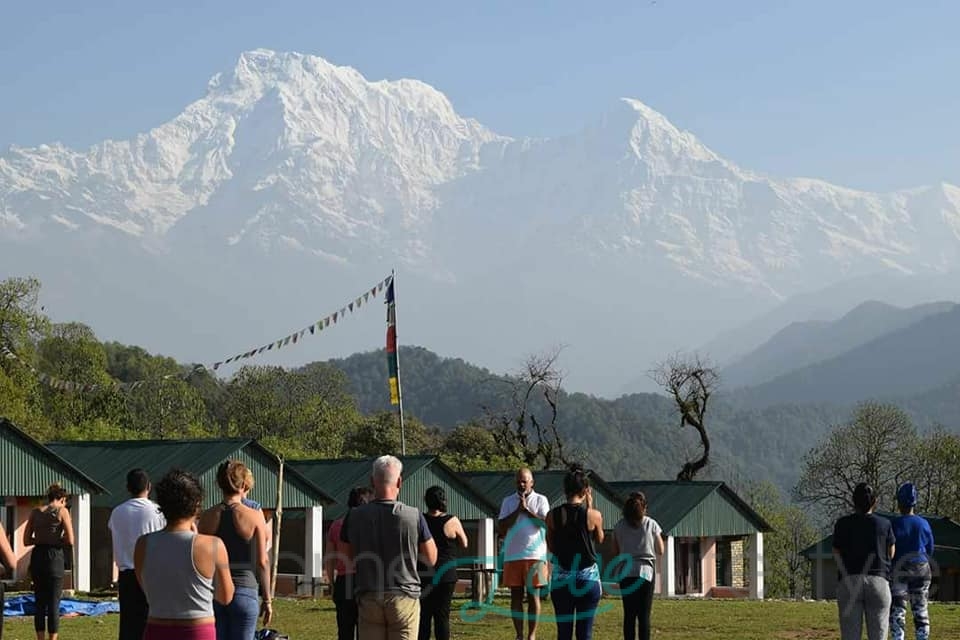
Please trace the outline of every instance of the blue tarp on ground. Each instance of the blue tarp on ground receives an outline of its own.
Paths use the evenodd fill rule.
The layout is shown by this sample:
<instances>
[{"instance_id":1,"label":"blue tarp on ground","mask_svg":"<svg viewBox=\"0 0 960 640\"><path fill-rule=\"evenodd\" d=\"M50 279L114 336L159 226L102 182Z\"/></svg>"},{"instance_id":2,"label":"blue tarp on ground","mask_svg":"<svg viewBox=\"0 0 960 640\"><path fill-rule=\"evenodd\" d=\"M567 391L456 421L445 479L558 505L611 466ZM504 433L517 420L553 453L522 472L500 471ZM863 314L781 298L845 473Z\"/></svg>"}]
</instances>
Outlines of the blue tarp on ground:
<instances>
[{"instance_id":1,"label":"blue tarp on ground","mask_svg":"<svg viewBox=\"0 0 960 640\"><path fill-rule=\"evenodd\" d=\"M119 613L119 603L115 601L83 601L63 598L60 602L60 616L75 615L95 616L110 613ZM22 616L33 616L35 609L34 595L9 596L4 603L3 615L7 617Z\"/></svg>"}]
</instances>

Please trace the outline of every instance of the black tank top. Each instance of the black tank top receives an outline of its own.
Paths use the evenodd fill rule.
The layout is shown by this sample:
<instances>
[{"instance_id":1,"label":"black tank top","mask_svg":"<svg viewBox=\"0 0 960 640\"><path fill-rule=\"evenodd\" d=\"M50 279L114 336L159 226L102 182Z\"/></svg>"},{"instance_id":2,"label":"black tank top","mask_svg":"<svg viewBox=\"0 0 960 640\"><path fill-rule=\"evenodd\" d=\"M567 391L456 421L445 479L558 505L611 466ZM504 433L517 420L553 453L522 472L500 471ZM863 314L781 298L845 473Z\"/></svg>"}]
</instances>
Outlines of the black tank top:
<instances>
[{"instance_id":1,"label":"black tank top","mask_svg":"<svg viewBox=\"0 0 960 640\"><path fill-rule=\"evenodd\" d=\"M252 538L244 540L237 530L235 521L236 515L233 504L223 506L216 534L222 541L226 549L235 587L257 588L257 580L252 560Z\"/></svg>"},{"instance_id":2,"label":"black tank top","mask_svg":"<svg viewBox=\"0 0 960 640\"><path fill-rule=\"evenodd\" d=\"M588 526L586 506L581 505L563 504L551 510L551 518L553 526L553 553L559 566L563 569L569 571L578 571L596 563L596 554Z\"/></svg>"},{"instance_id":3,"label":"black tank top","mask_svg":"<svg viewBox=\"0 0 960 640\"><path fill-rule=\"evenodd\" d=\"M444 533L444 525L454 517L450 514L434 516L423 514L437 548L437 561L434 567L421 567L421 583L426 584L435 582L440 583L456 582L457 578L455 563L456 554L455 549L456 538L448 538ZM444 570L437 575L440 569Z\"/></svg>"}]
</instances>

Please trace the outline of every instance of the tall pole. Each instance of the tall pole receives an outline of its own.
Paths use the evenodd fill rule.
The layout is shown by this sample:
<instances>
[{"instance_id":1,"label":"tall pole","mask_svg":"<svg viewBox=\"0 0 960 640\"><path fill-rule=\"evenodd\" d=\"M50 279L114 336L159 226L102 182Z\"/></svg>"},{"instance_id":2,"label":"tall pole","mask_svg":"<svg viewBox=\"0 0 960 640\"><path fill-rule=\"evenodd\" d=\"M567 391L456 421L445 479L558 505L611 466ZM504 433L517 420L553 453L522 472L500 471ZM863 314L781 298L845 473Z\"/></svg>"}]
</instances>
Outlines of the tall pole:
<instances>
[{"instance_id":1,"label":"tall pole","mask_svg":"<svg viewBox=\"0 0 960 640\"><path fill-rule=\"evenodd\" d=\"M283 511L283 493L284 471L284 456L277 456L279 465L278 473L275 517L275 529L272 542L272 549L273 553L272 562L273 565L270 578L269 592L271 600L275 595L277 580L280 549L280 541ZM264 590L268 590L265 585Z\"/></svg>"},{"instance_id":2,"label":"tall pole","mask_svg":"<svg viewBox=\"0 0 960 640\"><path fill-rule=\"evenodd\" d=\"M397 369L397 385L398 407L398 414L401 437L401 455L406 456L405 443L405 431L403 411L402 392L399 358L399 340L397 340L397 349L395 354ZM395 332L397 323L396 316L396 275L394 270L393 272L394 312L394 324Z\"/></svg>"}]
</instances>

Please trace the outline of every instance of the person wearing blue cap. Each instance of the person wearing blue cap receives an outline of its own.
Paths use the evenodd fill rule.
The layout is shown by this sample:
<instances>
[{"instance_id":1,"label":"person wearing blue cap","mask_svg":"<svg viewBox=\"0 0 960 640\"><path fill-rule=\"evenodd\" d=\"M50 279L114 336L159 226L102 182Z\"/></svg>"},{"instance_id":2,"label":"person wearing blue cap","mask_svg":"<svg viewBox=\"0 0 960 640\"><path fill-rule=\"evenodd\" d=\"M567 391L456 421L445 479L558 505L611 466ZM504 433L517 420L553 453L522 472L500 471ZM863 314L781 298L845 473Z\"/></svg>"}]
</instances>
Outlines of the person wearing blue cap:
<instances>
[{"instance_id":1,"label":"person wearing blue cap","mask_svg":"<svg viewBox=\"0 0 960 640\"><path fill-rule=\"evenodd\" d=\"M929 640L930 624L928 609L928 597L932 574L929 561L934 551L934 538L928 520L914 513L919 497L914 483L907 482L898 487L897 496L899 510L902 515L894 519L892 524L896 540L896 546L891 583L892 605L890 615L890 627L893 640L904 640L905 634L907 600L911 607L917 640Z\"/></svg>"}]
</instances>

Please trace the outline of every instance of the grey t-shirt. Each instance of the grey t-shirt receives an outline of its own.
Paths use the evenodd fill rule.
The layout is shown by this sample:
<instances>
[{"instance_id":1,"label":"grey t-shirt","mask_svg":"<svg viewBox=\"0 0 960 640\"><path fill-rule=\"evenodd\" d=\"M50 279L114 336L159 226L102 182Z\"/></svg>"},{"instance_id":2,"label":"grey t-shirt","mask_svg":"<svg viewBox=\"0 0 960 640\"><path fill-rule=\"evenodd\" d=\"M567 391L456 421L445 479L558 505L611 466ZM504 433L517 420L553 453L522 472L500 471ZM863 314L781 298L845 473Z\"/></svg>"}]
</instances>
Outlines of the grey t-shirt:
<instances>
[{"instance_id":1,"label":"grey t-shirt","mask_svg":"<svg viewBox=\"0 0 960 640\"><path fill-rule=\"evenodd\" d=\"M350 510L344 519L340 536L342 541L352 546L356 571L354 593L358 596L365 593L401 593L413 598L419 598L421 586L417 565L420 544L433 538L421 511L397 501L377 500Z\"/></svg>"},{"instance_id":2,"label":"grey t-shirt","mask_svg":"<svg viewBox=\"0 0 960 640\"><path fill-rule=\"evenodd\" d=\"M621 519L614 528L614 535L620 550L620 554L628 556L632 561L620 560L618 564L618 575L625 577L636 577L644 574L643 567L651 568L655 567L656 554L655 539L663 533L659 524L652 518L645 516L638 527L633 527L626 519Z\"/></svg>"}]
</instances>

